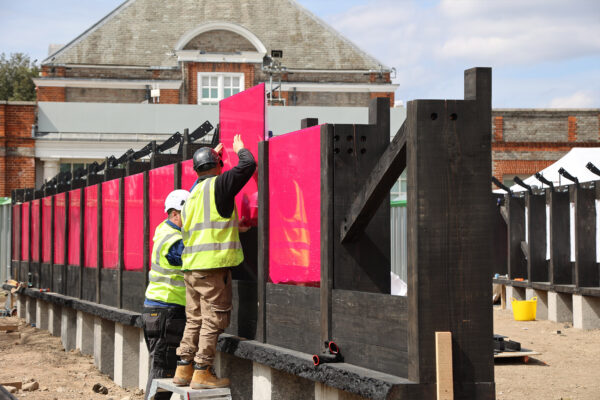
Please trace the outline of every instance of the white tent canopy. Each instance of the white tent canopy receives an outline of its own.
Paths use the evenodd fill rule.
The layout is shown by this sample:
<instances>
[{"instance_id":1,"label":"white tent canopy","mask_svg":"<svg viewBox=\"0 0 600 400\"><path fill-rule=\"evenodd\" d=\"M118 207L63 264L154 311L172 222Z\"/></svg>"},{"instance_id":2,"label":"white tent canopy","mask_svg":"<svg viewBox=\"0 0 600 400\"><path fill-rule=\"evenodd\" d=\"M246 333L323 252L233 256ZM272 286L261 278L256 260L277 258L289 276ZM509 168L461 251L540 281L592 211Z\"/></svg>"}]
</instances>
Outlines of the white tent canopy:
<instances>
[{"instance_id":1,"label":"white tent canopy","mask_svg":"<svg viewBox=\"0 0 600 400\"><path fill-rule=\"evenodd\" d=\"M539 171L544 178L550 181L556 186L568 184L572 184L571 181L561 176L558 172L560 168L564 168L568 173L575 177L581 182L600 180L600 176L596 175L586 168L586 163L591 162L600 169L600 147L592 148L573 148L568 153L551 165L541 171ZM546 188L547 186L543 184L533 175L524 180L524 183L535 188ZM519 192L527 190L516 184L509 188L514 192ZM494 190L495 193L506 193L503 189Z\"/></svg>"}]
</instances>

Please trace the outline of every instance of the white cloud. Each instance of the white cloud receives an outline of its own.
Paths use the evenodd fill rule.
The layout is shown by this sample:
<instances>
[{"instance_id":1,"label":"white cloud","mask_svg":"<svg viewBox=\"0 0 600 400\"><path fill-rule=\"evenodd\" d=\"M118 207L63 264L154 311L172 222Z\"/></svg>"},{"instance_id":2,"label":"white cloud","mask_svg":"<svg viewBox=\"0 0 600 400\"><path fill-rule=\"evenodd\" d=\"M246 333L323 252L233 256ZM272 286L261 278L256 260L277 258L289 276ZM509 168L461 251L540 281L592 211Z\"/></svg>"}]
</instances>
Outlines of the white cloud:
<instances>
[{"instance_id":1,"label":"white cloud","mask_svg":"<svg viewBox=\"0 0 600 400\"><path fill-rule=\"evenodd\" d=\"M568 96L564 97L557 97L552 99L549 103L549 108L591 108L598 104L598 100L591 92L583 90L575 92Z\"/></svg>"}]
</instances>

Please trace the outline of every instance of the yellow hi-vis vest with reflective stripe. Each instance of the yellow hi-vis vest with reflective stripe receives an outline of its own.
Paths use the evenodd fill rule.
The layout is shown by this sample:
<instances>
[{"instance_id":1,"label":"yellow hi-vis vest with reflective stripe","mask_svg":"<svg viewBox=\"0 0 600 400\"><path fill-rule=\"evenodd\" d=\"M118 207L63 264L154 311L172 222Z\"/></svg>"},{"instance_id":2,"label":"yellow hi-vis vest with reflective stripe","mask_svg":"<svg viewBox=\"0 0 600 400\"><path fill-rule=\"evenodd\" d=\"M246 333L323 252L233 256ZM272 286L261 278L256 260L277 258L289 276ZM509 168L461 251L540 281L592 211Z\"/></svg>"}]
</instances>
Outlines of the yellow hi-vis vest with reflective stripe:
<instances>
[{"instance_id":1,"label":"yellow hi-vis vest with reflective stripe","mask_svg":"<svg viewBox=\"0 0 600 400\"><path fill-rule=\"evenodd\" d=\"M243 253L239 236L237 211L235 207L230 218L223 218L219 213L216 207L215 196L215 178L206 178L195 186L184 206L182 213L183 224L182 229L183 241L185 248L182 255L183 270L192 270L209 269L238 266L244 259Z\"/></svg>"},{"instance_id":2,"label":"yellow hi-vis vest with reflective stripe","mask_svg":"<svg viewBox=\"0 0 600 400\"><path fill-rule=\"evenodd\" d=\"M175 229L164 221L157 226L153 240L153 246L151 260L151 269L149 272L149 283L145 295L147 299L186 306L186 292L183 274L180 266L174 266L170 264L166 257L171 246L182 238L181 232Z\"/></svg>"}]
</instances>

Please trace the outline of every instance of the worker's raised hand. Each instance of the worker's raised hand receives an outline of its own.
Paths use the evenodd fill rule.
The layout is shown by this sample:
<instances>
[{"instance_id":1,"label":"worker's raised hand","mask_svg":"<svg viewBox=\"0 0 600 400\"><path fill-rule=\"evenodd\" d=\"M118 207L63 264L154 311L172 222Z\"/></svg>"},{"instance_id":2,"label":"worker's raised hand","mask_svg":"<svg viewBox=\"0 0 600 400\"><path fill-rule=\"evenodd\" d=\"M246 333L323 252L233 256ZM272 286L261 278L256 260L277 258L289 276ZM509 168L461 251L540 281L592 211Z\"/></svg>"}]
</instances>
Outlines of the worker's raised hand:
<instances>
[{"instance_id":1,"label":"worker's raised hand","mask_svg":"<svg viewBox=\"0 0 600 400\"><path fill-rule=\"evenodd\" d=\"M225 146L221 143L220 143L213 149L219 154L221 154L224 147Z\"/></svg>"},{"instance_id":2,"label":"worker's raised hand","mask_svg":"<svg viewBox=\"0 0 600 400\"><path fill-rule=\"evenodd\" d=\"M242 149L244 148L244 144L241 138L241 136L242 135L238 134L234 136L233 145L233 149L236 154Z\"/></svg>"}]
</instances>

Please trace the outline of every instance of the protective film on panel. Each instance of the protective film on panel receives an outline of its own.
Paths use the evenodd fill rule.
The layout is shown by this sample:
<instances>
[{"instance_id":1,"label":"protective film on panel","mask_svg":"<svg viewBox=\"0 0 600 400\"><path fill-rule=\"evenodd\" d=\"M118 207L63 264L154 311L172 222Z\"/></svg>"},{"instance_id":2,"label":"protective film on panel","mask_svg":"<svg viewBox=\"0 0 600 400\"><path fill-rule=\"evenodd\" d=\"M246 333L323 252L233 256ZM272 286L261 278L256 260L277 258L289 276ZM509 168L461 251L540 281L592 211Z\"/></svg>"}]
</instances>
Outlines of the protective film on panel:
<instances>
[{"instance_id":1,"label":"protective film on panel","mask_svg":"<svg viewBox=\"0 0 600 400\"><path fill-rule=\"evenodd\" d=\"M69 192L69 211L68 256L68 265L80 265L80 226L81 210L80 201L81 199L80 190L74 190Z\"/></svg>"},{"instance_id":2,"label":"protective film on panel","mask_svg":"<svg viewBox=\"0 0 600 400\"><path fill-rule=\"evenodd\" d=\"M97 185L85 187L84 192L84 199L85 203L84 212L84 266L88 267L97 268L97 263L98 240L97 233L98 229L97 212L98 212L97 207L98 194Z\"/></svg>"},{"instance_id":3,"label":"protective film on panel","mask_svg":"<svg viewBox=\"0 0 600 400\"><path fill-rule=\"evenodd\" d=\"M149 198L150 204L149 211L150 224L149 228L151 243L153 239L156 228L162 221L166 220L167 216L164 209L164 203L167 196L170 192L174 190L174 167L172 164L149 171ZM149 259L151 259L152 244L149 248L150 255Z\"/></svg>"},{"instance_id":4,"label":"protective film on panel","mask_svg":"<svg viewBox=\"0 0 600 400\"><path fill-rule=\"evenodd\" d=\"M52 219L52 196L47 196L42 199L42 223L41 229L42 233L41 237L42 243L42 263L51 263L51 242L52 228L51 223Z\"/></svg>"},{"instance_id":5,"label":"protective film on panel","mask_svg":"<svg viewBox=\"0 0 600 400\"><path fill-rule=\"evenodd\" d=\"M54 205L54 264L64 264L65 262L64 258L65 240L65 224L66 202L66 193L61 193L56 195L55 194Z\"/></svg>"},{"instance_id":6,"label":"protective film on panel","mask_svg":"<svg viewBox=\"0 0 600 400\"><path fill-rule=\"evenodd\" d=\"M31 257L32 261L40 261L39 247L40 235L40 200L39 199L31 201L31 245L32 243L31 252Z\"/></svg>"},{"instance_id":7,"label":"protective film on panel","mask_svg":"<svg viewBox=\"0 0 600 400\"><path fill-rule=\"evenodd\" d=\"M229 170L238 164L238 156L233 150L233 139L235 134L241 134L244 145L254 156L255 160L258 160L258 142L265 140L265 84L261 84L225 99L219 102L220 140L224 147L223 153L224 171ZM251 179L236 197L236 204L240 220L245 220L247 225L258 226L257 184L258 168Z\"/></svg>"},{"instance_id":8,"label":"protective film on panel","mask_svg":"<svg viewBox=\"0 0 600 400\"><path fill-rule=\"evenodd\" d=\"M181 187L182 189L190 191L197 178L197 175L193 168L193 160L190 159L181 163L181 171L182 177L181 181L182 183Z\"/></svg>"},{"instance_id":9,"label":"protective film on panel","mask_svg":"<svg viewBox=\"0 0 600 400\"><path fill-rule=\"evenodd\" d=\"M19 253L19 249L17 247L18 241L17 236L20 219L21 213L21 205L14 205L12 208L12 260L16 260L20 259Z\"/></svg>"},{"instance_id":10,"label":"protective film on panel","mask_svg":"<svg viewBox=\"0 0 600 400\"><path fill-rule=\"evenodd\" d=\"M144 174L140 173L135 175L125 177L124 182L124 269L131 271L138 271L143 270L143 190Z\"/></svg>"},{"instance_id":11,"label":"protective film on panel","mask_svg":"<svg viewBox=\"0 0 600 400\"><path fill-rule=\"evenodd\" d=\"M27 203L23 203L21 208L22 214L21 219L22 223L21 234L21 260L25 261L29 261L30 227L30 217L29 219L30 211L30 202L25 202Z\"/></svg>"},{"instance_id":12,"label":"protective film on panel","mask_svg":"<svg viewBox=\"0 0 600 400\"><path fill-rule=\"evenodd\" d=\"M119 180L116 179L102 183L102 265L103 268L114 269L118 267L119 222Z\"/></svg>"},{"instance_id":13,"label":"protective film on panel","mask_svg":"<svg viewBox=\"0 0 600 400\"><path fill-rule=\"evenodd\" d=\"M269 278L274 283L282 283L318 286L320 282L320 180L320 125L269 139Z\"/></svg>"}]
</instances>

